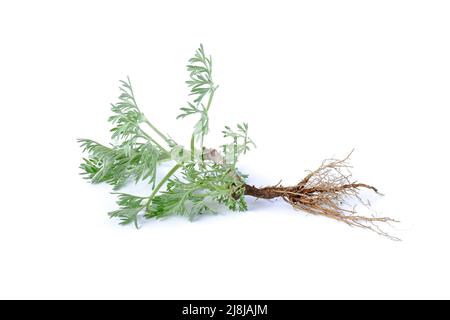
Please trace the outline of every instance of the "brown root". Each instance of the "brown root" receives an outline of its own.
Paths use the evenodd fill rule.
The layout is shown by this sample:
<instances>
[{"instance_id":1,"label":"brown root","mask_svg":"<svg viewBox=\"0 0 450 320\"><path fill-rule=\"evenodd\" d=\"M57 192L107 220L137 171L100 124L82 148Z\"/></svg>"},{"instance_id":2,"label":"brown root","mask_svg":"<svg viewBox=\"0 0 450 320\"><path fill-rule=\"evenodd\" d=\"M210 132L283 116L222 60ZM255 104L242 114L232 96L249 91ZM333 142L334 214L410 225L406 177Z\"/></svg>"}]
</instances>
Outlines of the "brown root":
<instances>
[{"instance_id":1,"label":"brown root","mask_svg":"<svg viewBox=\"0 0 450 320\"><path fill-rule=\"evenodd\" d=\"M274 186L259 188L245 184L245 194L253 197L267 199L281 198L290 204L296 209L305 211L312 214L325 216L345 223L350 226L359 227L373 231L380 235L385 236L393 240L401 240L392 236L381 229L379 224L399 221L386 217L364 216L358 215L354 207L350 209L346 208L346 200L352 198L357 199L362 205L369 206L359 197L359 192L362 188L374 191L379 194L378 190L374 187L366 184L355 182L351 180L350 166L348 162L352 152L348 156L341 160L331 159L325 160L318 169L309 172L304 179L294 186L284 187L280 183Z\"/></svg>"}]
</instances>

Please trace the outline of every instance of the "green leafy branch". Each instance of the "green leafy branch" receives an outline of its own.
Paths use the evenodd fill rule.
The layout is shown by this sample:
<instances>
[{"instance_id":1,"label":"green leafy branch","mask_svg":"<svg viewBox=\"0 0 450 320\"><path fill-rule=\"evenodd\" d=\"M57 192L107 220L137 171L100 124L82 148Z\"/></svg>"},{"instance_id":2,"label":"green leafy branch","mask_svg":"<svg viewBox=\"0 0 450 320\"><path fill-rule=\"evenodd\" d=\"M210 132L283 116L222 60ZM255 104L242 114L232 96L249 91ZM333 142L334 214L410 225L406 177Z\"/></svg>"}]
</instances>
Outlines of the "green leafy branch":
<instances>
[{"instance_id":1,"label":"green leafy branch","mask_svg":"<svg viewBox=\"0 0 450 320\"><path fill-rule=\"evenodd\" d=\"M237 124L237 130L232 130L229 126L225 126L225 130L222 132L225 138L232 138L232 145L222 145L225 156L231 154L233 163L236 164L238 159L241 154L246 154L252 147L256 147L255 143L252 140L248 135L248 126L247 122L242 124ZM231 150L228 149L231 148Z\"/></svg>"},{"instance_id":2,"label":"green leafy branch","mask_svg":"<svg viewBox=\"0 0 450 320\"><path fill-rule=\"evenodd\" d=\"M113 125L111 146L106 146L89 139L79 139L81 146L88 156L80 166L84 177L94 183L105 182L112 185L115 191L121 188L131 181L137 182L147 180L152 187L149 196L140 197L124 193L117 193L119 209L108 213L112 217L119 218L122 224L134 223L137 227L141 212L145 218L161 218L176 214L186 216L191 220L201 214L215 212L214 206L221 203L233 211L246 209L244 194L244 182L245 176L237 172L236 161L229 164L207 156L202 155L200 159L195 159L196 142L200 143L199 150L204 151L204 138L209 132L209 110L212 104L214 93L218 87L212 80L212 57L206 55L201 44L187 66L190 80L186 81L193 99L180 109L182 113L176 118L185 118L192 115L199 115L199 119L194 127L189 151L184 148L180 151L190 153L191 157L175 164L169 172L160 180L156 181L159 166L162 162L167 161L179 146L171 139L154 126L141 111L137 104L130 79L120 82L118 103L112 104L113 115L108 119ZM237 152L235 158L249 149L249 145L254 143L247 137L248 125L238 125L238 132L233 132L228 127L226 137L233 137ZM143 124L150 128L151 132L144 131ZM157 139L162 140L164 145L158 143ZM224 155L219 155L219 159L225 159ZM180 176L175 174L181 170Z\"/></svg>"},{"instance_id":3,"label":"green leafy branch","mask_svg":"<svg viewBox=\"0 0 450 320\"><path fill-rule=\"evenodd\" d=\"M203 45L201 45L196 51L194 57L190 58L187 66L187 70L189 73L189 79L186 83L190 89L190 96L193 96L193 101L187 102L188 106L180 108L182 112L176 119L183 118L196 114L200 116L199 121L195 124L193 133L191 139L191 143L190 147L192 155L195 153L195 143L196 141L200 143L199 150L203 151L204 138L209 132L209 117L208 113L212 103L215 91L217 90L218 86L214 84L212 77L212 57L205 54ZM207 98L206 106L203 102Z\"/></svg>"}]
</instances>

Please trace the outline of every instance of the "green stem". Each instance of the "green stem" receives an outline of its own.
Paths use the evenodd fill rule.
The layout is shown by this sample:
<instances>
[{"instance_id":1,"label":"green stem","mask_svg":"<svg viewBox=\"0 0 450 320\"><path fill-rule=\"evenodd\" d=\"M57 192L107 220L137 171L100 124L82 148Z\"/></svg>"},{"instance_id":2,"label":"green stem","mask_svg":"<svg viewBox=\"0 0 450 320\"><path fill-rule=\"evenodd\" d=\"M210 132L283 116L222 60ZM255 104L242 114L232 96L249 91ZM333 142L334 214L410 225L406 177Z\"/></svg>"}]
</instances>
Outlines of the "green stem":
<instances>
[{"instance_id":1,"label":"green stem","mask_svg":"<svg viewBox=\"0 0 450 320\"><path fill-rule=\"evenodd\" d=\"M218 87L219 86L217 86L212 89L210 94L209 95L207 104L206 108L206 112L208 112L211 106L213 99L215 91ZM203 132L200 139L200 144L201 160L203 163L203 154L204 140L204 136Z\"/></svg>"},{"instance_id":2,"label":"green stem","mask_svg":"<svg viewBox=\"0 0 450 320\"><path fill-rule=\"evenodd\" d=\"M146 205L147 210L148 210L153 199L161 188L167 181L178 169L182 167L182 164L178 164L174 166L163 178L153 190Z\"/></svg>"},{"instance_id":3,"label":"green stem","mask_svg":"<svg viewBox=\"0 0 450 320\"><path fill-rule=\"evenodd\" d=\"M237 161L237 139L235 136L234 140L233 153L233 158L234 166L236 165Z\"/></svg>"},{"instance_id":4,"label":"green stem","mask_svg":"<svg viewBox=\"0 0 450 320\"><path fill-rule=\"evenodd\" d=\"M195 134L192 134L190 146L191 152L191 161L194 162L195 158Z\"/></svg>"},{"instance_id":5,"label":"green stem","mask_svg":"<svg viewBox=\"0 0 450 320\"><path fill-rule=\"evenodd\" d=\"M200 144L200 149L201 155L200 153L201 159L202 164L204 160L204 136L202 133Z\"/></svg>"},{"instance_id":6,"label":"green stem","mask_svg":"<svg viewBox=\"0 0 450 320\"><path fill-rule=\"evenodd\" d=\"M207 111L209 111L210 106L211 106L215 91L218 87L219 86L217 86L213 88L209 96L208 102L206 108Z\"/></svg>"},{"instance_id":7,"label":"green stem","mask_svg":"<svg viewBox=\"0 0 450 320\"><path fill-rule=\"evenodd\" d=\"M168 145L168 146L172 146L173 144L174 143L163 134L152 124L146 119L145 122L149 127L165 141Z\"/></svg>"},{"instance_id":8,"label":"green stem","mask_svg":"<svg viewBox=\"0 0 450 320\"><path fill-rule=\"evenodd\" d=\"M169 151L162 146L148 134L141 129L142 135L143 133L144 138L146 138L151 141L151 142L157 146L164 152L168 154L169 154Z\"/></svg>"}]
</instances>

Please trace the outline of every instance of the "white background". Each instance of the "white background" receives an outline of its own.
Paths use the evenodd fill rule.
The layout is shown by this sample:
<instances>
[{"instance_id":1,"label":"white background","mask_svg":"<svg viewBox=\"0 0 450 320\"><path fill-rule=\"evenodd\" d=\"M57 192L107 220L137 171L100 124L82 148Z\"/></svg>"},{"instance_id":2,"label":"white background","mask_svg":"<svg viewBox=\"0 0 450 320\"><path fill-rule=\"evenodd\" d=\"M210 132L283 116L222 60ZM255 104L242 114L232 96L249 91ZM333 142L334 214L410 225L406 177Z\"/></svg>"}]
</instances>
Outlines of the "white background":
<instances>
[{"instance_id":1,"label":"white background","mask_svg":"<svg viewBox=\"0 0 450 320\"><path fill-rule=\"evenodd\" d=\"M194 298L225 299L376 298L450 298L450 245L448 113L450 98L450 3L443 1L5 1L0 4L0 89L1 125L0 298ZM377 186L386 196L372 199L374 211L403 221L389 231L404 240L398 243L329 219L298 213L281 201L249 200L249 213L226 212L191 223L181 218L146 222L140 230L119 226L105 214L117 206L108 186L89 185L78 176L81 154L75 138L87 137L108 143L109 104L118 96L118 80L131 76L138 101L149 118L178 141L188 143L192 122L174 120L187 98L185 63L201 41L214 58L214 77L220 85L211 112L212 134L207 143L213 147L220 143L222 125L247 121L258 148L242 159L240 169L250 175L249 182L258 185L299 182L306 169L314 169L325 157L343 157L353 148L354 178ZM148 186L135 187L136 192L149 193Z\"/></svg>"}]
</instances>

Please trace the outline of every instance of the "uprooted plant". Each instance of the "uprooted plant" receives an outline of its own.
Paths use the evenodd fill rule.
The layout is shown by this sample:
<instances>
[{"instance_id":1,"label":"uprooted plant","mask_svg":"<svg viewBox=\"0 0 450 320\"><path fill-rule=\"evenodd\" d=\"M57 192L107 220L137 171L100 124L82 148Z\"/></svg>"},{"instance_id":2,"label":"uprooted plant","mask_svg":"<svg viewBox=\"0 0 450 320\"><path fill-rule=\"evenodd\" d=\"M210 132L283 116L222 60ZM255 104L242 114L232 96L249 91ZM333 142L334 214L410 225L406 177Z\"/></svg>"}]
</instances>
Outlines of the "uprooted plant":
<instances>
[{"instance_id":1,"label":"uprooted plant","mask_svg":"<svg viewBox=\"0 0 450 320\"><path fill-rule=\"evenodd\" d=\"M106 146L89 139L78 139L82 147L88 154L81 165L82 175L93 183L107 182L117 191L130 181L147 181L152 189L149 196L139 196L117 192L119 208L108 215L121 219L121 224L133 223L137 226L141 216L148 218L161 218L173 215L183 215L192 220L200 214L214 213L218 204L222 204L234 211L247 211L245 196L266 199L281 198L295 208L312 214L326 216L353 226L364 228L396 240L380 228L378 224L396 222L390 218L358 215L355 209L346 205L346 200L353 198L365 205L359 194L360 189L367 189L377 193L377 189L369 185L352 181L348 163L349 156L341 160L331 159L324 161L318 169L309 172L304 179L294 186L286 187L279 184L260 188L246 183L247 176L238 170L237 163L240 155L244 154L255 145L248 135L248 124L237 124L236 129L226 126L223 132L224 137L230 141L223 145L220 150L205 148L204 140L209 131L209 118L208 113L218 86L214 82L212 76L212 57L206 55L201 44L187 66L190 78L186 82L190 90L191 101L181 108L181 113L177 118L197 116L198 120L191 136L189 148L184 148L154 126L138 107L130 80L121 81L119 101L111 106L113 114L108 120L113 124L111 145ZM161 163L170 161L176 163L163 178L157 181L157 171Z\"/></svg>"}]
</instances>

